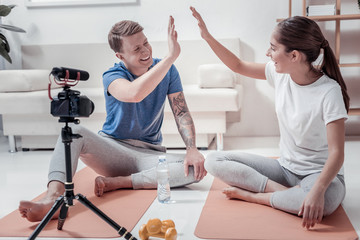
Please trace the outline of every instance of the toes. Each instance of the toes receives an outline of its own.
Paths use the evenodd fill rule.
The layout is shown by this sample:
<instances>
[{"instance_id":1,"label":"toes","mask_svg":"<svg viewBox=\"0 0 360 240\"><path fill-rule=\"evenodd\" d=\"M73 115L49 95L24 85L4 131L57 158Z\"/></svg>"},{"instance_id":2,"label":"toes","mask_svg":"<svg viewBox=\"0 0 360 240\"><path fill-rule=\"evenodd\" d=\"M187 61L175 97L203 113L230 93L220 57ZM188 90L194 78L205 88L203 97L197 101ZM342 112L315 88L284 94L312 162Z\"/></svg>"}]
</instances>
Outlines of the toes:
<instances>
[{"instance_id":1,"label":"toes","mask_svg":"<svg viewBox=\"0 0 360 240\"><path fill-rule=\"evenodd\" d=\"M102 196L104 192L105 184L103 180L103 177L100 177L100 176L95 179L95 187L94 192L97 197L101 197Z\"/></svg>"},{"instance_id":2,"label":"toes","mask_svg":"<svg viewBox=\"0 0 360 240\"><path fill-rule=\"evenodd\" d=\"M21 213L20 214L22 218L26 218L27 216L27 210L23 210L19 212Z\"/></svg>"},{"instance_id":3,"label":"toes","mask_svg":"<svg viewBox=\"0 0 360 240\"><path fill-rule=\"evenodd\" d=\"M95 194L97 197L101 197L103 194L103 190L99 188L95 190Z\"/></svg>"},{"instance_id":4,"label":"toes","mask_svg":"<svg viewBox=\"0 0 360 240\"><path fill-rule=\"evenodd\" d=\"M227 198L231 198L233 193L233 192L231 188L227 188L223 190L223 194L225 194Z\"/></svg>"},{"instance_id":5,"label":"toes","mask_svg":"<svg viewBox=\"0 0 360 240\"><path fill-rule=\"evenodd\" d=\"M28 211L29 213L31 208L33 204L33 203L29 201L21 201L19 206L18 209L20 213L21 217L26 218L27 218Z\"/></svg>"}]
</instances>

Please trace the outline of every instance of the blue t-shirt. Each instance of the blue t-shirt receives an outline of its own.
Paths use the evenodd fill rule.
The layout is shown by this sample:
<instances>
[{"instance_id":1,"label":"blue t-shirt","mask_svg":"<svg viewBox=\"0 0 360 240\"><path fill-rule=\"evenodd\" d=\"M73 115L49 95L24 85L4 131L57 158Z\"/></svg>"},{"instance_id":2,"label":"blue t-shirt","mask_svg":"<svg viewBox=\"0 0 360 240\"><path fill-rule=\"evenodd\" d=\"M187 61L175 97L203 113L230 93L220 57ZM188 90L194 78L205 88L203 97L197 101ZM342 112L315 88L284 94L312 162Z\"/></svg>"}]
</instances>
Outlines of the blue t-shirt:
<instances>
[{"instance_id":1,"label":"blue t-shirt","mask_svg":"<svg viewBox=\"0 0 360 240\"><path fill-rule=\"evenodd\" d=\"M130 72L125 66L123 62L117 63L103 74L104 96L105 95L107 116L102 131L103 132L117 139L135 139L154 144L161 144L162 140L161 127L163 122L165 101L168 94L170 94L183 91L180 76L175 66L173 65L159 84L147 97L140 102L136 103L122 102L113 97L108 91L109 85L115 80L120 78L134 81L137 77ZM151 68L162 60L154 58Z\"/></svg>"}]
</instances>

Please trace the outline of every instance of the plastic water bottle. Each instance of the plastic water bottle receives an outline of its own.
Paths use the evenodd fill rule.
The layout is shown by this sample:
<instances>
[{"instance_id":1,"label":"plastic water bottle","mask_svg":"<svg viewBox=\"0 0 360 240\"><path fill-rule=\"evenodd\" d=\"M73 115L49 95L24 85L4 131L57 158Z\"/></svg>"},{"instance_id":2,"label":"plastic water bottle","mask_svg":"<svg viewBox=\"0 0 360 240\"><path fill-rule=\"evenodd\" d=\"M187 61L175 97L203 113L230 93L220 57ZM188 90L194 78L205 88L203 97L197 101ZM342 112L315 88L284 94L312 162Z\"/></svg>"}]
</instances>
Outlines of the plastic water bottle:
<instances>
[{"instance_id":1,"label":"plastic water bottle","mask_svg":"<svg viewBox=\"0 0 360 240\"><path fill-rule=\"evenodd\" d=\"M168 165L166 160L166 156L162 155L164 156L159 156L159 159L157 167L157 182L158 184L157 189L157 193L158 201L161 203L169 203L171 194L170 190L169 175L169 170Z\"/></svg>"}]
</instances>

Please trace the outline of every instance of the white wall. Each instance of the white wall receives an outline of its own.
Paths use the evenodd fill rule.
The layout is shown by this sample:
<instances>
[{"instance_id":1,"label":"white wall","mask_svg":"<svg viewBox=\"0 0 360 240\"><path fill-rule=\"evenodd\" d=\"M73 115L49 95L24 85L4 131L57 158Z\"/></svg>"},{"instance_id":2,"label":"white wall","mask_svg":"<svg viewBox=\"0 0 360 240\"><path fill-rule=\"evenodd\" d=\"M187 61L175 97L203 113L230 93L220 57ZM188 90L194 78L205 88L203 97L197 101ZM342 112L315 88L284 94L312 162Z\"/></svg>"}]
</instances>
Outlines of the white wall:
<instances>
[{"instance_id":1,"label":"white wall","mask_svg":"<svg viewBox=\"0 0 360 240\"><path fill-rule=\"evenodd\" d=\"M130 19L139 22L145 29L144 31L150 41L155 40L166 40L168 19L171 14L174 18L180 40L200 38L196 22L189 9L191 5L197 8L204 18L211 33L217 38L238 37L241 41L241 58L251 61L265 62L269 59L264 55L269 45L269 39L272 31L276 25L276 19L287 17L288 11L288 0L168 0L140 0L135 4L104 5L75 7L29 8L25 7L25 0L1 0L2 4L17 4L9 16L3 19L5 23L14 25L25 29L28 33L22 34L6 32L12 46L13 65L7 65L8 68L21 68L20 45L37 44L68 43L90 43L107 42L107 35L109 30L114 23L124 19ZM278 135L278 130L273 101L273 90L263 81L241 78L241 82L245 88L245 93L241 115L237 113L229 114L228 136L271 135ZM293 14L301 14L300 0L293 7ZM351 117L349 124L360 122L359 117ZM351 12L352 3L347 4L350 0L343 0ZM360 76L359 71L354 71L351 76ZM352 33L348 31L349 39L353 39ZM355 133L355 126L350 132ZM331 35L331 25L330 32L326 34ZM358 38L360 33L356 33ZM356 95L357 90L352 95Z\"/></svg>"}]
</instances>

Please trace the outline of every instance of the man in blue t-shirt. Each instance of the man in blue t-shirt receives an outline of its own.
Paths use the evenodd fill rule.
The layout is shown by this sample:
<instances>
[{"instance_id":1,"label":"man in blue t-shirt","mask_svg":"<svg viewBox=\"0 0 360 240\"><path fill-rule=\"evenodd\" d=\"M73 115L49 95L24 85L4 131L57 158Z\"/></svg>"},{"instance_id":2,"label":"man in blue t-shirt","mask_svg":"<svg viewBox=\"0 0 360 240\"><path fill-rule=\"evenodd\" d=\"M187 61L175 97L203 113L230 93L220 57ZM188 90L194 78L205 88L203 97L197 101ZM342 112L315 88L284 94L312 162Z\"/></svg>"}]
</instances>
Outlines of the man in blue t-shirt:
<instances>
[{"instance_id":1,"label":"man in blue t-shirt","mask_svg":"<svg viewBox=\"0 0 360 240\"><path fill-rule=\"evenodd\" d=\"M171 66L169 70L161 81L151 93L145 97L140 99L129 99L137 96L132 93L132 87L127 82L133 82L138 80L138 76L132 74L127 68L124 62L114 64L116 65L103 74L104 92L106 101L107 117L103 127L102 132L117 139L135 139L157 145L162 143L161 126L163 121L165 100L167 96L172 94L175 98L183 91L179 74L174 65ZM122 81L118 79L125 80L128 87L122 87L121 93L118 98L113 96L109 91L109 86L116 81ZM159 59L151 59L152 64L148 69L152 68L162 60ZM133 96L126 96L128 95L135 95Z\"/></svg>"},{"instance_id":2,"label":"man in blue t-shirt","mask_svg":"<svg viewBox=\"0 0 360 240\"><path fill-rule=\"evenodd\" d=\"M88 166L101 176L96 177L94 191L97 196L101 196L106 192L122 188L142 189L147 188L156 188L157 184L156 175L156 167L159 155L165 155L169 164L170 176L170 187L177 187L200 181L207 173L204 167L204 156L196 149L194 124L186 104L178 71L173 64L181 52L174 26L174 20L171 16L169 20L168 37L169 53L163 60L152 58L152 49L143 32L143 28L137 23L132 21L121 21L113 26L108 36L110 46L121 61L105 72L103 76L104 92L106 103L107 116L102 130L96 134L81 126L73 126L73 133L81 134L82 138L74 139L71 148L71 157L74 174L79 157ZM21 201L19 208L21 216L31 221L40 221L50 209L57 198L64 193L64 183L66 179L64 153L64 145L59 136L50 164L48 179L48 190L44 198L36 202L26 201ZM165 147L161 146L162 139L161 130L164 114L164 105L167 96L178 128L186 146L186 154L174 154L166 153ZM52 217L58 217L57 213Z\"/></svg>"}]
</instances>

